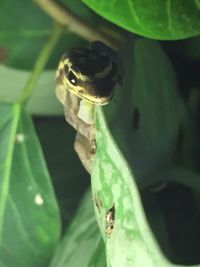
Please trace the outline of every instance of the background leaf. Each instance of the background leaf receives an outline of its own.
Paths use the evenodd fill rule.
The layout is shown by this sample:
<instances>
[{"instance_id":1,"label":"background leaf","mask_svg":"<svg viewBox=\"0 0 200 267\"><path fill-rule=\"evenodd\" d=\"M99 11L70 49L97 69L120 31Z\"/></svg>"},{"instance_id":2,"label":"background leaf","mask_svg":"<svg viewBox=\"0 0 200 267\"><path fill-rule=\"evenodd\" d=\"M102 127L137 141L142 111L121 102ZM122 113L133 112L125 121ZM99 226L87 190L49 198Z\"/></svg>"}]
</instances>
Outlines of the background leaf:
<instances>
[{"instance_id":1,"label":"background leaf","mask_svg":"<svg viewBox=\"0 0 200 267\"><path fill-rule=\"evenodd\" d=\"M94 200L96 204L96 214L106 246L107 264L113 266L165 266L174 266L167 261L157 245L148 225L149 221L155 233L159 235L162 239L161 245L170 259L175 250L180 252L184 248L174 247L171 241L177 242L186 229L190 230L188 224L189 216L186 224L182 221L183 226L182 231L175 241L171 235L169 241L167 220L163 215L165 211L161 209L160 203L155 201L155 195L148 190L150 198L142 199L148 212L148 223L146 220L140 198L134 181L136 180L139 188L147 191L149 184L161 181L171 181L186 184L194 188L197 184L199 175L193 175L192 181L186 181L190 176L188 171L179 169L168 171L175 163L175 158L178 136L182 118L183 104L177 92L175 76L171 64L159 45L152 41L143 39L136 39L133 43L129 42L120 53L124 74L122 85L117 87L112 102L104 108L105 112L105 118L101 109L97 108L96 120L97 124L97 152L92 177L92 184ZM114 229L108 230L107 213L114 207ZM198 221L196 216L193 221ZM190 258L189 253L185 258ZM144 198L144 190L141 194ZM137 116L134 114L137 109ZM186 239L184 244L188 244Z\"/></svg>"},{"instance_id":2,"label":"background leaf","mask_svg":"<svg viewBox=\"0 0 200 267\"><path fill-rule=\"evenodd\" d=\"M45 266L48 262L54 250L59 238L60 232L60 219L57 204L50 180L46 165L44 161L39 143L37 138L29 115L22 111L19 105L11 105L0 103L0 114L3 119L0 125L0 145L1 149L0 160L0 220L0 252L1 266L21 266Z\"/></svg>"},{"instance_id":3,"label":"background leaf","mask_svg":"<svg viewBox=\"0 0 200 267\"><path fill-rule=\"evenodd\" d=\"M30 100L27 105L26 109L32 114L37 115L54 115L63 114L63 108L57 99L55 95L55 71L44 71L40 77L32 96ZM15 69L10 68L0 65L1 80L2 90L0 90L0 100L7 102L14 102L18 100L27 81L31 72ZM9 78L12 77L12 79Z\"/></svg>"},{"instance_id":4,"label":"background leaf","mask_svg":"<svg viewBox=\"0 0 200 267\"><path fill-rule=\"evenodd\" d=\"M0 40L1 46L7 51L7 55L5 59L5 64L15 68L24 69L31 69L41 49L51 33L52 26L52 22L51 18L47 15L35 4L31 1L22 0L19 2L13 2L12 0L6 1L1 1L0 20L1 27L0 34ZM58 61L62 54L72 47L87 44L82 39L71 33L66 31L66 33L60 40L60 41L55 48L46 67L47 69L51 69L56 67ZM18 22L20 17L20 23ZM12 8L9 7L12 5ZM12 20L9 18L12 17Z\"/></svg>"},{"instance_id":5,"label":"background leaf","mask_svg":"<svg viewBox=\"0 0 200 267\"><path fill-rule=\"evenodd\" d=\"M73 221L66 233L62 242L58 248L54 257L49 267L62 267L66 266L75 267L79 266L86 267L106 267L105 256L105 250L103 242L99 232L93 209L91 193L92 192L88 191L82 200L81 204Z\"/></svg>"},{"instance_id":6,"label":"background leaf","mask_svg":"<svg viewBox=\"0 0 200 267\"><path fill-rule=\"evenodd\" d=\"M164 1L150 0L127 0L123 1L117 0L106 1L102 0L98 1L87 0L83 0L88 6L100 15L119 26L127 30L140 35L154 39L169 40L181 39L194 36L200 34L200 24L199 20L200 16L200 5L198 0L185 1L173 0Z\"/></svg>"},{"instance_id":7,"label":"background leaf","mask_svg":"<svg viewBox=\"0 0 200 267\"><path fill-rule=\"evenodd\" d=\"M9 66L20 69L27 69L29 70L33 67L35 60L44 44L48 39L52 29L52 19L44 12L32 1L20 0L20 2L16 2L3 0L1 1L0 18L0 23L1 27L0 32L0 46L5 52L4 62ZM52 69L56 68L61 55L73 47L83 47L87 45L86 41L74 34L66 30L65 32L55 48L45 69ZM90 10L83 5L80 1L76 1L66 0L68 1L63 1L69 8L80 16L85 20L96 25L101 24L103 20ZM11 16L13 20L9 20ZM20 23L18 22L20 17Z\"/></svg>"},{"instance_id":8,"label":"background leaf","mask_svg":"<svg viewBox=\"0 0 200 267\"><path fill-rule=\"evenodd\" d=\"M120 52L123 71L123 78L122 85L116 88L113 100L105 109L105 113L110 129L112 129L112 133L115 140L131 165L140 188L149 185L152 181L149 175L156 172L160 169L164 169L174 162L176 148L179 130L182 118L182 101L177 91L177 85L173 68L168 58L160 46L156 42L146 39L139 38L128 42Z\"/></svg>"},{"instance_id":9,"label":"background leaf","mask_svg":"<svg viewBox=\"0 0 200 267\"><path fill-rule=\"evenodd\" d=\"M107 128L106 122L100 107L97 107L97 142L98 146L92 176L92 188L94 199L98 199L95 203L95 210L102 235L106 244L106 248L107 262L108 266L116 267L119 266L123 267L146 266L163 266L173 266L164 258L153 237L144 214L140 199L134 179L133 173L118 148L111 136ZM114 206L114 224L113 229L109 235L107 232L108 228L107 221L107 213Z\"/></svg>"},{"instance_id":10,"label":"background leaf","mask_svg":"<svg viewBox=\"0 0 200 267\"><path fill-rule=\"evenodd\" d=\"M83 167L74 149L75 131L65 120L63 116L61 117L35 117L34 120L35 125L42 147L48 167L50 173L53 180L54 187L57 197L61 214L63 219L62 230L65 231L67 225L71 222L83 195L90 185L90 176Z\"/></svg>"},{"instance_id":11,"label":"background leaf","mask_svg":"<svg viewBox=\"0 0 200 267\"><path fill-rule=\"evenodd\" d=\"M0 141L1 150L0 158L0 266L33 266L47 266L58 242L60 230L60 213L63 220L63 230L72 221L51 262L51 266L113 266L162 266L169 267L184 264L197 264L199 260L199 173L184 167L177 167L176 163L182 164L190 161L187 166L194 166L193 157L196 161L198 170L198 131L196 132L198 121L198 110L197 92L194 96L196 106L192 123L186 116L182 100L177 93L176 79L171 64L160 46L152 41L135 38L134 43L128 38L128 44L120 50L123 78L110 105L104 108L105 118L101 109L97 107L97 122L98 130L97 155L92 182L95 210L104 243L102 240L93 213L92 198L89 192L81 202L77 215L72 219L78 203L89 182L88 175L81 165L73 150L74 132L65 122L63 118L35 118L38 133L41 139L59 203L59 212L48 174L29 115L17 105L1 104ZM42 47L49 37L52 27L52 20L32 2L23 0L17 3L3 0L1 4L0 17L0 61L8 65L0 68L1 83L0 98L10 102L16 102ZM196 0L181 2L177 0L162 2L151 0L110 1L96 1L84 0L99 14L123 28L132 32L158 39L178 39L199 34L199 2ZM56 99L54 93L54 71L61 55L72 47L85 47L88 43L66 30L55 49L32 97L28 104L28 111L38 115L48 115L63 114L63 108ZM178 60L172 56L178 75L183 67L185 80L179 81L181 92L186 83L187 88L199 86L198 65L188 64L188 57L198 60L198 38L194 38L191 42L182 42L182 51L170 41L172 48L166 50L186 59L177 64ZM74 12L92 25L98 27L115 37L117 27L110 27L109 23L99 17L78 0L61 0ZM154 188L148 186L158 181L169 182L163 189L155 193ZM184 135L180 145L179 133L180 127ZM182 117L189 122L183 130ZM183 194L181 199L178 188L182 187ZM159 241L160 249L155 238ZM165 257L169 258L172 264Z\"/></svg>"}]
</instances>

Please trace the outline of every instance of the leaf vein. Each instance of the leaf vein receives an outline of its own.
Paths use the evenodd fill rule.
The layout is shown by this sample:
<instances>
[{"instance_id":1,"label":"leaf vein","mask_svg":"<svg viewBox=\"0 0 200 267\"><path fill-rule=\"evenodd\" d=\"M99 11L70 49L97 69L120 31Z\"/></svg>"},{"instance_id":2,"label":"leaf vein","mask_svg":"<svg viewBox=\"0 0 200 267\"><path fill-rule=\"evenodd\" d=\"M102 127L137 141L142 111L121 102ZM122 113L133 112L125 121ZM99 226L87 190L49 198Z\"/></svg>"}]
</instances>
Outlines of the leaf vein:
<instances>
[{"instance_id":1,"label":"leaf vein","mask_svg":"<svg viewBox=\"0 0 200 267\"><path fill-rule=\"evenodd\" d=\"M12 165L13 157L14 150L15 140L16 133L20 117L21 110L20 106L16 105L17 106L14 106L13 114L16 113L16 116L15 114L13 120L11 123L10 138L9 136L10 140L9 145L7 149L7 153L5 156L5 171L4 171L2 176L3 186L1 187L0 196L0 241L2 240L3 222L4 215L8 197L9 186L10 182L10 178Z\"/></svg>"},{"instance_id":2,"label":"leaf vein","mask_svg":"<svg viewBox=\"0 0 200 267\"><path fill-rule=\"evenodd\" d=\"M200 0L194 0L195 3L197 8L200 9Z\"/></svg>"},{"instance_id":3,"label":"leaf vein","mask_svg":"<svg viewBox=\"0 0 200 267\"><path fill-rule=\"evenodd\" d=\"M171 0L167 0L166 5L166 9L168 20L168 28L171 33L174 33L173 29L172 18L172 4Z\"/></svg>"},{"instance_id":4,"label":"leaf vein","mask_svg":"<svg viewBox=\"0 0 200 267\"><path fill-rule=\"evenodd\" d=\"M130 7L130 10L131 14L135 20L135 21L140 28L144 28L143 24L142 24L140 19L136 12L136 10L134 8L133 1L132 0L128 0L127 2L129 7Z\"/></svg>"}]
</instances>

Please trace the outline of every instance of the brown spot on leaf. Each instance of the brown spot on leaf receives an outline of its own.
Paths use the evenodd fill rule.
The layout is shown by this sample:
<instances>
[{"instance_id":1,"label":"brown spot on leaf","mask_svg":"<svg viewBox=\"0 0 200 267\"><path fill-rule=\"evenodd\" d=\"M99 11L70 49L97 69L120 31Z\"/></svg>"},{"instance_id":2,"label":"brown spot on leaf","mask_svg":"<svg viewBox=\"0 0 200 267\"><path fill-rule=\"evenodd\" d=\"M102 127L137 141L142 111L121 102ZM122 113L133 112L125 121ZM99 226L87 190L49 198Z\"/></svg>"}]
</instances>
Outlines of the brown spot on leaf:
<instances>
[{"instance_id":1,"label":"brown spot on leaf","mask_svg":"<svg viewBox=\"0 0 200 267\"><path fill-rule=\"evenodd\" d=\"M113 203L113 206L107 211L106 216L106 226L105 233L110 237L112 233L114 228L115 216L115 208Z\"/></svg>"}]
</instances>

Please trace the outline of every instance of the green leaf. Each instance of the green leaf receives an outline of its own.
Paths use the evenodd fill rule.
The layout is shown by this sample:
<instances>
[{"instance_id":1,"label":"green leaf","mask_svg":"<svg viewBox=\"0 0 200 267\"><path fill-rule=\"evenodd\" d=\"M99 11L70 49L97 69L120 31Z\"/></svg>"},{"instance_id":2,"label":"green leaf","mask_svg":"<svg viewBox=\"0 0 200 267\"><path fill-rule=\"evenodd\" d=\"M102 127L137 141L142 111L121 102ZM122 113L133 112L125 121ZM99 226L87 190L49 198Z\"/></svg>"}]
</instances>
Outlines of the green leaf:
<instances>
[{"instance_id":1,"label":"green leaf","mask_svg":"<svg viewBox=\"0 0 200 267\"><path fill-rule=\"evenodd\" d=\"M30 113L38 115L52 115L63 114L63 108L57 99L55 95L55 71L44 71L40 77L36 87L35 88L32 96L28 103L26 108ZM19 99L21 93L30 75L31 72L14 69L9 68L4 66L0 66L1 85L2 87L0 91L0 100L8 102L16 102L17 99Z\"/></svg>"},{"instance_id":2,"label":"green leaf","mask_svg":"<svg viewBox=\"0 0 200 267\"><path fill-rule=\"evenodd\" d=\"M119 26L127 30L137 34L151 38L166 40L176 40L194 36L200 34L200 4L199 0L182 1L178 0L169 0L165 1L151 0L124 0L126 1L116 0L107 1L101 0L97 1L89 0L83 0L88 6L100 15Z\"/></svg>"},{"instance_id":3,"label":"green leaf","mask_svg":"<svg viewBox=\"0 0 200 267\"><path fill-rule=\"evenodd\" d=\"M139 194L134 180L134 176L131 170L109 132L106 123L103 113L99 106L97 109L97 151L93 170L92 179L93 196L95 196L95 210L102 235L106 244L106 248L107 262L108 266L116 267L118 266L122 267L147 266L145 267L156 266L162 267L167 266L172 266L164 257L154 239L144 214ZM107 217L108 211L112 208L114 209L113 214L114 225L112 231L108 234L109 221L107 221Z\"/></svg>"},{"instance_id":4,"label":"green leaf","mask_svg":"<svg viewBox=\"0 0 200 267\"><path fill-rule=\"evenodd\" d=\"M94 213L92 202L91 192L89 190L83 199L75 217L71 225L67 231L64 238L62 242L58 248L52 261L49 267L62 267L66 266L75 267L79 266L84 267L106 267L105 256L105 248L101 237L98 228Z\"/></svg>"},{"instance_id":5,"label":"green leaf","mask_svg":"<svg viewBox=\"0 0 200 267\"><path fill-rule=\"evenodd\" d=\"M171 63L159 44L151 40L138 38L134 41L130 41L120 52L123 71L123 80L121 85L116 88L113 99L109 105L105 107L105 115L114 138L119 147L132 167L139 186L140 187L145 187L151 184L155 172L161 170L174 163L174 157L176 149L180 124L182 120L182 101L177 92L177 86L174 72Z\"/></svg>"},{"instance_id":6,"label":"green leaf","mask_svg":"<svg viewBox=\"0 0 200 267\"><path fill-rule=\"evenodd\" d=\"M34 119L34 123L36 128L37 133L39 137L48 167L50 173L53 180L54 188L55 189L62 217L62 228L65 229L67 224L72 221L73 217L80 202L82 198L84 193L90 184L90 177L84 168L79 159L74 149L74 141L76 132L65 120L63 116L61 117L49 117L51 118L43 117L38 117ZM56 142L52 142L53 139Z\"/></svg>"},{"instance_id":7,"label":"green leaf","mask_svg":"<svg viewBox=\"0 0 200 267\"><path fill-rule=\"evenodd\" d=\"M137 181L139 188L144 188L155 182L162 181L162 174L167 166L172 165L176 149L178 135L181 119L182 102L177 92L175 76L171 64L160 46L155 42L143 39L137 39L133 42L129 42L120 53L123 71L123 78L122 85L117 87L112 101L105 109L105 117L101 107L96 107L97 145L97 150L92 175L92 188L96 214L102 235L106 244L107 265L112 267L123 266L129 267L140 266L169 266L173 266L164 256L155 240L144 213L139 193L135 181ZM155 172L159 172L158 176L154 177Z\"/></svg>"},{"instance_id":8,"label":"green leaf","mask_svg":"<svg viewBox=\"0 0 200 267\"><path fill-rule=\"evenodd\" d=\"M35 4L31 1L21 0L20 3L15 1L8 0L1 1L0 18L0 23L1 27L0 32L0 39L1 47L7 51L5 61L6 64L12 67L23 69L30 69L32 68L39 53L44 44L48 39L52 29L52 19ZM55 68L60 57L65 52L70 48L75 46L86 45L85 41L77 36L67 31L62 37L53 52L46 68L49 69Z\"/></svg>"},{"instance_id":9,"label":"green leaf","mask_svg":"<svg viewBox=\"0 0 200 267\"><path fill-rule=\"evenodd\" d=\"M44 161L41 149L30 118L21 108L19 105L12 105L1 103L0 106L1 121L0 126L0 222L0 262L1 267L14 266L18 267L37 266L46 266L54 250L59 238L60 232L60 219L57 204L46 165Z\"/></svg>"},{"instance_id":10,"label":"green leaf","mask_svg":"<svg viewBox=\"0 0 200 267\"><path fill-rule=\"evenodd\" d=\"M136 177L118 147L109 130L101 106L96 109L97 115L96 121L97 125L97 149L92 176L92 188L95 205L95 211L103 238L106 244L107 266L114 267L136 267L140 266L153 267L169 267L176 266L168 261L163 254L157 244L146 219L139 193L135 183ZM166 177L168 181L176 181L176 179ZM191 173L185 173L184 179ZM112 215L108 216L110 211L112 211ZM170 175L178 175L175 172ZM112 218L112 222L109 218Z\"/></svg>"}]
</instances>

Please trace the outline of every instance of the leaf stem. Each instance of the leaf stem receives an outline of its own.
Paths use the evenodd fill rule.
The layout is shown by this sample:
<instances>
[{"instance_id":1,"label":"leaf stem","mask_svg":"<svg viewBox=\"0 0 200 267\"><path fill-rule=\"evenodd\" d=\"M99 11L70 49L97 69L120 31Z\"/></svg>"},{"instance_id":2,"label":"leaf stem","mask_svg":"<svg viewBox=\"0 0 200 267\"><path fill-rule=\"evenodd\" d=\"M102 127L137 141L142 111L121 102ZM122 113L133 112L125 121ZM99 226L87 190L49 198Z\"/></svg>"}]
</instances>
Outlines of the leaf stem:
<instances>
[{"instance_id":1,"label":"leaf stem","mask_svg":"<svg viewBox=\"0 0 200 267\"><path fill-rule=\"evenodd\" d=\"M56 22L52 30L51 34L49 38L42 49L37 60L35 64L32 72L30 76L25 85L24 89L20 98L19 101L20 104L25 105L28 101L32 94L33 90L36 85L41 74L50 56L52 51L60 37L62 33L63 29L63 27L57 23Z\"/></svg>"},{"instance_id":2,"label":"leaf stem","mask_svg":"<svg viewBox=\"0 0 200 267\"><path fill-rule=\"evenodd\" d=\"M99 40L103 42L114 49L118 49L120 44L119 41L111 37L110 35L98 28L93 26L82 19L65 6L58 2L54 0L34 0L35 3L39 5L42 9L56 21L61 24L65 26L67 26L68 30L80 36L86 40L90 42L94 41Z\"/></svg>"}]
</instances>

